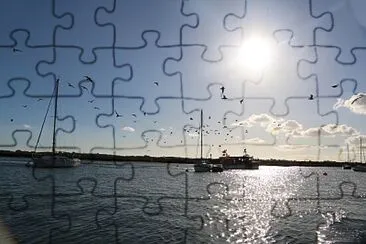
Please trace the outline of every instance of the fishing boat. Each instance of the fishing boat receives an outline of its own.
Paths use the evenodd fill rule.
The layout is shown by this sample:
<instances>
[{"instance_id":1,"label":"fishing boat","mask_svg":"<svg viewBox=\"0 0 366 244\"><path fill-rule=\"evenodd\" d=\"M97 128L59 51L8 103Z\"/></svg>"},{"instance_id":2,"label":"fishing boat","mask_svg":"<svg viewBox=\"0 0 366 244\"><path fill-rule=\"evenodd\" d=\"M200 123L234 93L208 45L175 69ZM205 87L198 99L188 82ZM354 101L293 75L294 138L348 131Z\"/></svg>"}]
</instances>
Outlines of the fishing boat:
<instances>
[{"instance_id":1,"label":"fishing boat","mask_svg":"<svg viewBox=\"0 0 366 244\"><path fill-rule=\"evenodd\" d=\"M52 155L40 155L36 153L37 148L43 129L43 125L42 126L38 137L34 153L32 159L33 163L32 166L38 168L66 168L75 167L80 165L80 159L72 158L65 156L57 155L56 150L56 125L57 115L58 95L59 79L57 79L55 85L53 96L51 97L49 105L45 115L43 123L44 124L47 117L48 112L53 97L55 102L54 106L53 127L53 132Z\"/></svg>"},{"instance_id":2,"label":"fishing boat","mask_svg":"<svg viewBox=\"0 0 366 244\"><path fill-rule=\"evenodd\" d=\"M222 164L224 169L246 169L250 170L259 169L259 163L255 161L253 157L246 153L248 152L244 148L244 152L243 156L231 156L227 153L227 149L226 149L222 151L222 157L219 158L220 163Z\"/></svg>"},{"instance_id":3,"label":"fishing boat","mask_svg":"<svg viewBox=\"0 0 366 244\"><path fill-rule=\"evenodd\" d=\"M200 162L194 164L194 171L197 172L222 172L223 170L223 168L221 164L211 164L210 162L205 159L203 159L203 112L201 109L201 113L200 132L200 149L201 153Z\"/></svg>"}]
</instances>

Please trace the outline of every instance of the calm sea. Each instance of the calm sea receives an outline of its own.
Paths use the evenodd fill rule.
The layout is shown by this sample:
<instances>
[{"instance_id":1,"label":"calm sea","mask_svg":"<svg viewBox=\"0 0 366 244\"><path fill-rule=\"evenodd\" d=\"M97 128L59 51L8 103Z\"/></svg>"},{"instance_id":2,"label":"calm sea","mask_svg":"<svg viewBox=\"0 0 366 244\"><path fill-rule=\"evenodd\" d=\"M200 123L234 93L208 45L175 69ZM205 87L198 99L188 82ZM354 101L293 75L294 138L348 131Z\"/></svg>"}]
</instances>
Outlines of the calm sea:
<instances>
[{"instance_id":1,"label":"calm sea","mask_svg":"<svg viewBox=\"0 0 366 244\"><path fill-rule=\"evenodd\" d=\"M139 162L110 164L101 162L94 164L83 163L80 167L69 169L34 169L23 166L29 159L0 158L0 217L7 230L2 231L4 237L7 231L18 243L366 243L366 174L337 168L263 167L255 171L237 170L227 171L220 173L194 173L192 165L177 164L143 163Z\"/></svg>"}]
</instances>

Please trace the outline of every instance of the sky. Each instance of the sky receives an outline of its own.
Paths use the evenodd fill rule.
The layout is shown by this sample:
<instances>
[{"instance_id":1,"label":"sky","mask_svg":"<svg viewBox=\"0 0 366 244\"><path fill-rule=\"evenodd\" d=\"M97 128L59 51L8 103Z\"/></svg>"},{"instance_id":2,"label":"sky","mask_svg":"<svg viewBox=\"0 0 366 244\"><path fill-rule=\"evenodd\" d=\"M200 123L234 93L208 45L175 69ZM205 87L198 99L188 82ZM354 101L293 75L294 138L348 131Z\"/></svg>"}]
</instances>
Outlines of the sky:
<instances>
[{"instance_id":1,"label":"sky","mask_svg":"<svg viewBox=\"0 0 366 244\"><path fill-rule=\"evenodd\" d=\"M49 101L53 101L54 82L59 79L59 91L56 144L57 150L128 155L200 157L200 110L203 110L204 157L219 157L225 148L230 155L242 155L244 147L255 158L272 158L298 160L317 160L360 161L360 140L366 147L366 18L361 10L366 7L363 0L281 0L277 1L263 0L158 0L154 1L140 0L101 1L63 0L41 0L34 2L23 0L6 0L1 3L0 14L0 150L34 150ZM49 151L52 144L53 102L39 141L38 150Z\"/></svg>"}]
</instances>

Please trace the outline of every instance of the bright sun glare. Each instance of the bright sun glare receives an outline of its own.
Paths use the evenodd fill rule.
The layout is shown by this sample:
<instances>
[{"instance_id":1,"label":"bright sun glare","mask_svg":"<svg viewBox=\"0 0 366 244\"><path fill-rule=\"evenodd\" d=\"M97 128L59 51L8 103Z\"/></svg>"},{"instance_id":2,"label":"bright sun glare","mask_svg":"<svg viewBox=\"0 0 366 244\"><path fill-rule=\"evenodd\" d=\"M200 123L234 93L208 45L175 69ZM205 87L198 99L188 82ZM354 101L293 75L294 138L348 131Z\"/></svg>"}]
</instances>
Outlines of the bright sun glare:
<instances>
[{"instance_id":1,"label":"bright sun glare","mask_svg":"<svg viewBox=\"0 0 366 244\"><path fill-rule=\"evenodd\" d=\"M244 42L241 47L239 53L238 61L240 65L244 65L244 68L254 71L261 71L267 67L270 63L272 59L273 52L273 48L269 40L259 37L253 37Z\"/></svg>"}]
</instances>

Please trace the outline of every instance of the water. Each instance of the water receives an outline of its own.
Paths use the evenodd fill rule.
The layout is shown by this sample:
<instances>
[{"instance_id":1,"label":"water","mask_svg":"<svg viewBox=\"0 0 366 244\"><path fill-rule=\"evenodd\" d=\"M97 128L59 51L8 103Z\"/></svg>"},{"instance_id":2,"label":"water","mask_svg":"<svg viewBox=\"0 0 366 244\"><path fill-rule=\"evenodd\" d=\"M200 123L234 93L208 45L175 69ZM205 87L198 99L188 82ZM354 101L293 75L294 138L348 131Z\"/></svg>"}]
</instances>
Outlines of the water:
<instances>
[{"instance_id":1,"label":"water","mask_svg":"<svg viewBox=\"0 0 366 244\"><path fill-rule=\"evenodd\" d=\"M0 158L0 217L13 238L20 243L266 243L366 243L366 174L338 168L261 167L254 171L244 171L236 170L219 173L194 173L192 165L184 165L136 162L132 163L102 164L83 164L80 168L66 169L34 169L23 166L28 159Z\"/></svg>"}]
</instances>

